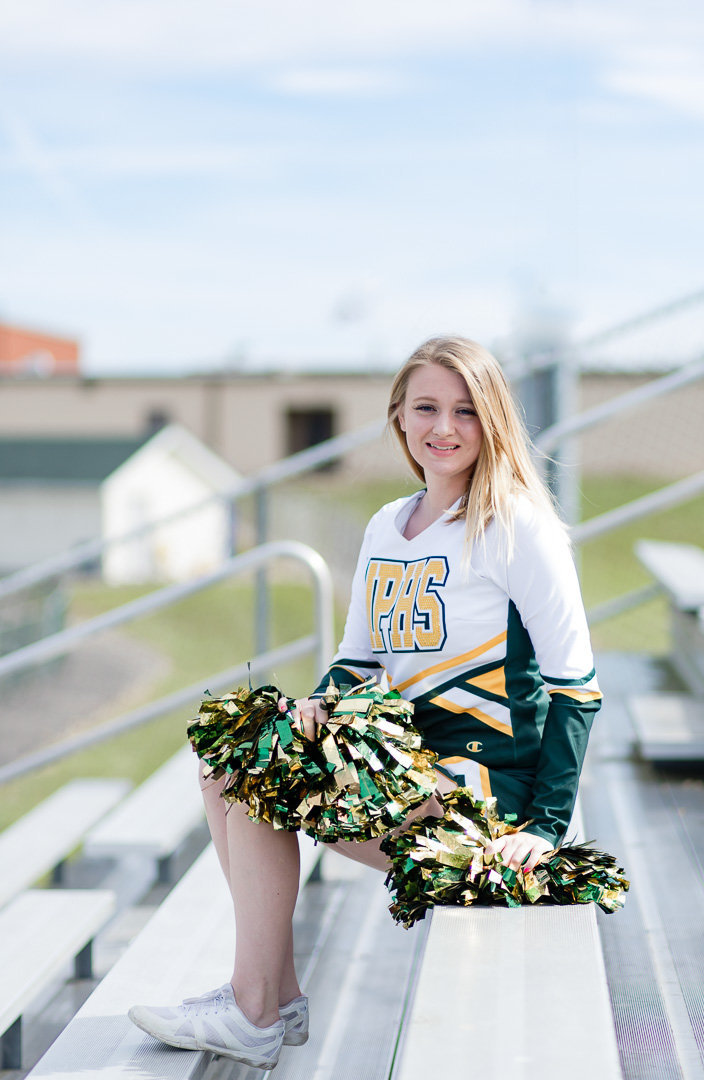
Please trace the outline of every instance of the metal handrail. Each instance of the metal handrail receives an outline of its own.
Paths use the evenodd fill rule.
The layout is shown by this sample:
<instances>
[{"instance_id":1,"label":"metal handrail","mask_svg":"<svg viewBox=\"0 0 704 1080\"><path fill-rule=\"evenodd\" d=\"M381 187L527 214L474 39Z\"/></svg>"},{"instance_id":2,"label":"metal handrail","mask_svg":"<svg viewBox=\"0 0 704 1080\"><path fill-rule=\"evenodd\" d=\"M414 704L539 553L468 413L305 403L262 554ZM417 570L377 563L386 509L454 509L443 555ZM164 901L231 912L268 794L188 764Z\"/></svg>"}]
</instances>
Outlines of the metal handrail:
<instances>
[{"instance_id":1,"label":"metal handrail","mask_svg":"<svg viewBox=\"0 0 704 1080\"><path fill-rule=\"evenodd\" d=\"M62 759L88 747L105 741L192 702L202 695L204 686L217 690L310 653L314 654L317 671L321 673L326 669L333 651L333 591L332 578L325 560L313 549L297 541L279 541L265 544L230 559L217 570L194 581L166 587L145 597L132 601L95 618L41 640L0 658L0 678L73 651L80 643L106 629L125 624L176 602L228 578L256 569L277 558L292 558L304 564L310 571L314 587L314 632L256 656L253 660L217 673L56 745L45 748L0 768L0 784Z\"/></svg>"},{"instance_id":2,"label":"metal handrail","mask_svg":"<svg viewBox=\"0 0 704 1080\"><path fill-rule=\"evenodd\" d=\"M102 743L169 713L198 701L203 695L204 688L214 691L222 691L255 676L310 653L315 648L316 636L311 634L288 644L271 650L249 661L209 676L204 679L131 711L88 731L82 732L59 743L42 749L0 767L0 785L56 762L92 746Z\"/></svg>"},{"instance_id":3,"label":"metal handrail","mask_svg":"<svg viewBox=\"0 0 704 1080\"><path fill-rule=\"evenodd\" d=\"M19 649L0 658L0 679L8 674L29 669L38 664L73 651L82 642L107 629L123 625L145 615L150 614L226 579L260 567L276 558L291 558L303 563L311 572L315 589L316 665L321 672L327 667L333 648L333 594L332 579L328 566L318 552L298 541L280 541L265 544L228 559L217 570L194 580L165 587L77 625L73 626Z\"/></svg>"},{"instance_id":4,"label":"metal handrail","mask_svg":"<svg viewBox=\"0 0 704 1080\"><path fill-rule=\"evenodd\" d=\"M589 409L558 422L543 430L534 440L536 447L542 452L548 452L554 449L562 439L590 428L614 416L636 408L648 401L704 378L704 358L700 358L664 376L651 380L644 385L616 396Z\"/></svg>"},{"instance_id":5,"label":"metal handrail","mask_svg":"<svg viewBox=\"0 0 704 1080\"><path fill-rule=\"evenodd\" d=\"M663 587L658 583L652 583L604 601L589 609L586 613L588 624L592 626L619 616L644 604L658 597L664 593Z\"/></svg>"},{"instance_id":6,"label":"metal handrail","mask_svg":"<svg viewBox=\"0 0 704 1080\"><path fill-rule=\"evenodd\" d=\"M570 533L573 543L577 545L589 541L658 511L666 510L689 500L704 492L704 470L675 482L614 509L580 523L571 528Z\"/></svg>"}]
</instances>

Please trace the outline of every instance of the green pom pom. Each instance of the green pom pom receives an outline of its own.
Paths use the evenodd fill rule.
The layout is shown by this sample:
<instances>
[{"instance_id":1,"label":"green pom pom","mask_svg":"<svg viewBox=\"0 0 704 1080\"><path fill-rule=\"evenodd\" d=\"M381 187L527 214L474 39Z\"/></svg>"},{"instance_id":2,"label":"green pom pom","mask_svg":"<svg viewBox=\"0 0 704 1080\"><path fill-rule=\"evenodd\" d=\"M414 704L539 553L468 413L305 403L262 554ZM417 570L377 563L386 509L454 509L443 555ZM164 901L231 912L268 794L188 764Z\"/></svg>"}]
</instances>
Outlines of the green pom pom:
<instances>
[{"instance_id":1,"label":"green pom pom","mask_svg":"<svg viewBox=\"0 0 704 1080\"><path fill-rule=\"evenodd\" d=\"M508 832L518 831L513 824L516 815L497 816L495 799L475 800L471 788L458 788L443 797L445 812L443 818L429 817L414 820L401 834L384 838L381 846L392 862L386 883L394 898L390 908L394 919L408 927L424 917L428 908L438 904L489 904L515 907L526 903L551 902L557 904L596 902L604 911L613 912L623 906L629 885L614 857L587 844L561 847L531 872L515 871L504 865L500 854L487 855L485 849L490 842Z\"/></svg>"},{"instance_id":2,"label":"green pom pom","mask_svg":"<svg viewBox=\"0 0 704 1080\"><path fill-rule=\"evenodd\" d=\"M385 693L374 682L368 682L341 692L332 685L325 694L326 720L319 726L317 741L309 741L293 723L293 700L285 697L275 685L249 691L241 688L222 697L204 699L199 716L187 729L194 751L211 767L213 777L228 776L223 792L225 799L247 803L249 816L287 830L305 830L321 841L366 840L382 836L402 824L410 811L427 800L436 788L435 755L422 747L421 738L411 723L413 706L395 692Z\"/></svg>"}]
</instances>

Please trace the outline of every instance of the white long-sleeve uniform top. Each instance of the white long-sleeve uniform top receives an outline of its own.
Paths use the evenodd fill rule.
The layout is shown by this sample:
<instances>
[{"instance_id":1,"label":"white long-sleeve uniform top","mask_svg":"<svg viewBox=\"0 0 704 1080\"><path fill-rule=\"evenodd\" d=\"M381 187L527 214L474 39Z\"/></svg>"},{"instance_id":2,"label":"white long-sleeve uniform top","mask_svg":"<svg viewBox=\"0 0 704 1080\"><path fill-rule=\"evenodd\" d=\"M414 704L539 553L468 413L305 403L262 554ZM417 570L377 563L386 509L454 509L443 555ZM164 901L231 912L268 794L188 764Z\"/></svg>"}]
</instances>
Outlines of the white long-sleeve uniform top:
<instances>
[{"instance_id":1,"label":"white long-sleeve uniform top","mask_svg":"<svg viewBox=\"0 0 704 1080\"><path fill-rule=\"evenodd\" d=\"M498 798L500 812L515 812L532 822L531 830L557 843L569 823L592 718L601 701L576 571L564 532L554 517L536 507L526 496L516 497L514 504L514 541L512 555L497 523L489 524L483 541L475 542L469 564L463 563L464 523L444 515L410 541L402 532L422 492L384 505L368 524L360 553L342 642L323 682L354 683L385 671L390 684L415 704L415 723L448 770Z\"/></svg>"}]
</instances>

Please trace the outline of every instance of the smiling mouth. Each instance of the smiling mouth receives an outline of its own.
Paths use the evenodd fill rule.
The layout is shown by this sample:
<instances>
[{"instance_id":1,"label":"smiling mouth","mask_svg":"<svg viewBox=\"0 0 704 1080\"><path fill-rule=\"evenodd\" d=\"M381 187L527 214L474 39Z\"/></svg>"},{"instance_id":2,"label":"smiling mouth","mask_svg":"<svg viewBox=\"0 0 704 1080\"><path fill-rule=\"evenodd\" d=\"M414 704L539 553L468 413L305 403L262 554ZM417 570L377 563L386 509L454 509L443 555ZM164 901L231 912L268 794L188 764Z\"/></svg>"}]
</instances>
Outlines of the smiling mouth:
<instances>
[{"instance_id":1,"label":"smiling mouth","mask_svg":"<svg viewBox=\"0 0 704 1080\"><path fill-rule=\"evenodd\" d=\"M427 444L434 449L440 451L452 451L460 448L458 444L448 445L441 445L430 443Z\"/></svg>"}]
</instances>

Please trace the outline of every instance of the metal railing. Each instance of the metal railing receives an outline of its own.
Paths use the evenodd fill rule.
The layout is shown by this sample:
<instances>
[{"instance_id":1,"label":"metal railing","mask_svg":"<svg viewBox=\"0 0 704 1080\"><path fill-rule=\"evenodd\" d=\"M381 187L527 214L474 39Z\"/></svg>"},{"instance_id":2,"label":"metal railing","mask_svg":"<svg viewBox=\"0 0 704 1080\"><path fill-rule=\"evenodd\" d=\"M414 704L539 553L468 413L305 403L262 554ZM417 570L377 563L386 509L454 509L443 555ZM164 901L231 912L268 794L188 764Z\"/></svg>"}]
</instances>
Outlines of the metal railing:
<instances>
[{"instance_id":1,"label":"metal railing","mask_svg":"<svg viewBox=\"0 0 704 1080\"><path fill-rule=\"evenodd\" d=\"M295 559L310 571L314 589L314 631L308 635L258 655L251 661L211 675L203 680L130 712L97 728L0 768L0 784L143 724L197 699L206 685L216 690L247 677L249 672L261 674L273 667L312 653L318 673L325 671L333 651L333 591L331 574L323 558L311 548L296 541L282 541L265 544L227 560L218 570L193 581L166 587L70 628L57 633L0 658L0 680L8 675L28 670L44 662L72 652L83 642L105 630L124 625L169 606L222 581L259 568L279 558Z\"/></svg>"},{"instance_id":2,"label":"metal railing","mask_svg":"<svg viewBox=\"0 0 704 1080\"><path fill-rule=\"evenodd\" d=\"M565 439L594 427L607 420L637 408L659 397L704 378L704 358L699 358L675 371L649 381L641 386L609 399L578 414L570 415L540 432L533 441L540 452L549 453Z\"/></svg>"},{"instance_id":3,"label":"metal railing","mask_svg":"<svg viewBox=\"0 0 704 1080\"><path fill-rule=\"evenodd\" d=\"M630 502L581 523L570 530L572 541L577 546L600 537L653 514L682 504L704 493L704 470L673 483ZM651 584L628 592L600 603L587 611L588 623L593 625L625 613L648 602L663 591L659 584Z\"/></svg>"}]
</instances>

